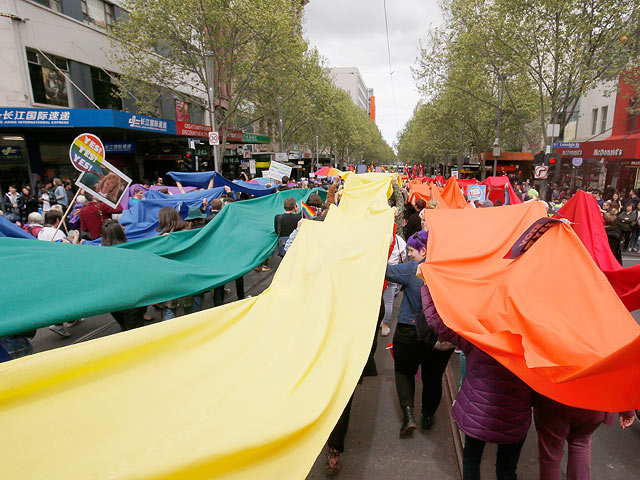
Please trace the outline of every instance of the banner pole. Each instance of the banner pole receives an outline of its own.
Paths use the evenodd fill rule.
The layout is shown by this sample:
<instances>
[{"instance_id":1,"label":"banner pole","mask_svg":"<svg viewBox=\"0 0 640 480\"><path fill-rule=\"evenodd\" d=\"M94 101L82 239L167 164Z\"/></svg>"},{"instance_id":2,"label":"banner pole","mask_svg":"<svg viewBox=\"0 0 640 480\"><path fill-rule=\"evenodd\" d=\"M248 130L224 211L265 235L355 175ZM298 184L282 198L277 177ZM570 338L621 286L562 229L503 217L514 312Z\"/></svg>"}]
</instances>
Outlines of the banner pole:
<instances>
[{"instance_id":1,"label":"banner pole","mask_svg":"<svg viewBox=\"0 0 640 480\"><path fill-rule=\"evenodd\" d=\"M66 211L63 216L52 237L50 241L54 241L55 237L59 231L60 227L64 222L68 214L72 208L75 203L76 200L80 193L81 189L78 189L76 193L71 201L68 206ZM65 230L68 234L68 232L65 224Z\"/></svg>"}]
</instances>

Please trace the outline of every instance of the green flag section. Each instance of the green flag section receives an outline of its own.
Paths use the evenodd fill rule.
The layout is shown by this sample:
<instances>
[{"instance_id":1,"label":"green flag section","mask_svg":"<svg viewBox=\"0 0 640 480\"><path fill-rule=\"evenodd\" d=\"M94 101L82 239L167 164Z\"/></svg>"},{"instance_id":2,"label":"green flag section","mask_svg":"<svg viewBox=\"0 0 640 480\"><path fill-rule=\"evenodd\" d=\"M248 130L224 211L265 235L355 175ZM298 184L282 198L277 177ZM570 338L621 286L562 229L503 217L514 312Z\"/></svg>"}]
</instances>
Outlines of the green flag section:
<instances>
[{"instance_id":1,"label":"green flag section","mask_svg":"<svg viewBox=\"0 0 640 480\"><path fill-rule=\"evenodd\" d=\"M62 480L90 478L111 479L285 479L298 480L306 477L353 391L367 359L375 329L394 215L386 202L390 179L372 177L369 182L349 177L340 207L331 209L325 222L304 221L300 232L280 266L270 287L257 297L134 330L0 364L0 446L3 478ZM129 251L127 260L147 252ZM101 281L99 270L90 281Z\"/></svg>"},{"instance_id":2,"label":"green flag section","mask_svg":"<svg viewBox=\"0 0 640 480\"><path fill-rule=\"evenodd\" d=\"M197 230L180 232L112 247L101 247L43 242L26 241L22 239L0 238L0 256L3 272L12 274L11 285L0 290L0 336L28 331L44 326L98 314L157 303L208 290L243 275L270 256L276 247L277 237L274 228L274 215L284 212L283 203L285 198L292 197L298 201L306 200L311 193L327 193L300 189L286 191L255 199L228 204L206 227Z\"/></svg>"}]
</instances>

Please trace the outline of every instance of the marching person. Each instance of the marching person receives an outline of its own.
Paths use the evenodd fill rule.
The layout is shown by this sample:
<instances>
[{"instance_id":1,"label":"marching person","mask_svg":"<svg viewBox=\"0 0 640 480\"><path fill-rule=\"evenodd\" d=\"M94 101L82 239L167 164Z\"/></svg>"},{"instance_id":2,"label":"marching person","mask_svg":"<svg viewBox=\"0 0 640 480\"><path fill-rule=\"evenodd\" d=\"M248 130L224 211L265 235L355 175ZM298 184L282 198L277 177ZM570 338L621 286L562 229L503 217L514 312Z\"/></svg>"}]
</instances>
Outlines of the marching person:
<instances>
[{"instance_id":1,"label":"marching person","mask_svg":"<svg viewBox=\"0 0 640 480\"><path fill-rule=\"evenodd\" d=\"M399 434L401 438L411 436L417 427L414 415L415 378L419 365L423 385L421 409L422 413L421 427L423 431L429 430L435 422L434 416L442 398L442 376L453 350L452 348L443 351L433 349L435 341L429 345L424 338L419 338L416 323L417 317L422 317L422 307L420 293L423 282L416 275L417 267L425 261L428 233L423 230L412 235L407 241L409 262L387 266L386 279L404 286L404 294L400 308L396 328L393 339L393 350L395 362L395 375L396 387L403 415L402 425Z\"/></svg>"}]
</instances>

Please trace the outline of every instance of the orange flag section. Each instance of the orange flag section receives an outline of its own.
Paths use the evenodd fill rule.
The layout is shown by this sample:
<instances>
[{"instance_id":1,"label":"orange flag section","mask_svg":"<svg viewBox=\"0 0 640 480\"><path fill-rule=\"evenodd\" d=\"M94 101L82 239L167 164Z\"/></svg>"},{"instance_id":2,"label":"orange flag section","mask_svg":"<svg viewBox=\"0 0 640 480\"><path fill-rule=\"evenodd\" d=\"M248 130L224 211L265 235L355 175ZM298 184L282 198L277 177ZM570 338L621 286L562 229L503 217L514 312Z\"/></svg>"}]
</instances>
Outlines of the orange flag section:
<instances>
[{"instance_id":1,"label":"orange flag section","mask_svg":"<svg viewBox=\"0 0 640 480\"><path fill-rule=\"evenodd\" d=\"M461 191L457 181L453 176L447 182L445 187L440 187L432 183L426 184L416 180L412 181L409 185L410 192L409 201L413 203L418 199L422 199L428 203L431 198L437 200L441 209L457 209L464 208L468 205Z\"/></svg>"},{"instance_id":2,"label":"orange flag section","mask_svg":"<svg viewBox=\"0 0 640 480\"><path fill-rule=\"evenodd\" d=\"M625 411L640 407L640 327L626 309L573 230L565 224L555 225L515 261L503 258L523 232L537 220L547 215L543 203L534 203L487 209L452 209L429 212L425 219L429 235L427 259L418 272L426 281L444 323L497 360L537 391L555 400L571 406L606 411Z\"/></svg>"}]
</instances>

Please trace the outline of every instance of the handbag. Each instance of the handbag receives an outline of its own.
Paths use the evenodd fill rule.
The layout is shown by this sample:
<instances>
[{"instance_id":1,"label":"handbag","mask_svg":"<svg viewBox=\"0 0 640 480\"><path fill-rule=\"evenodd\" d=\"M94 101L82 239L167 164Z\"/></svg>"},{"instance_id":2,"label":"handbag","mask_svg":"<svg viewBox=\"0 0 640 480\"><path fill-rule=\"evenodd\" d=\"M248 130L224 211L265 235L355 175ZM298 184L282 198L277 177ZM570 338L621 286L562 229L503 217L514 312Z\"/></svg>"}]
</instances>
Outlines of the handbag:
<instances>
[{"instance_id":1,"label":"handbag","mask_svg":"<svg viewBox=\"0 0 640 480\"><path fill-rule=\"evenodd\" d=\"M433 348L438 340L438 336L428 324L422 310L420 308L417 312L408 296L407 295L407 300L414 315L417 339L419 343L422 343L429 350Z\"/></svg>"}]
</instances>

